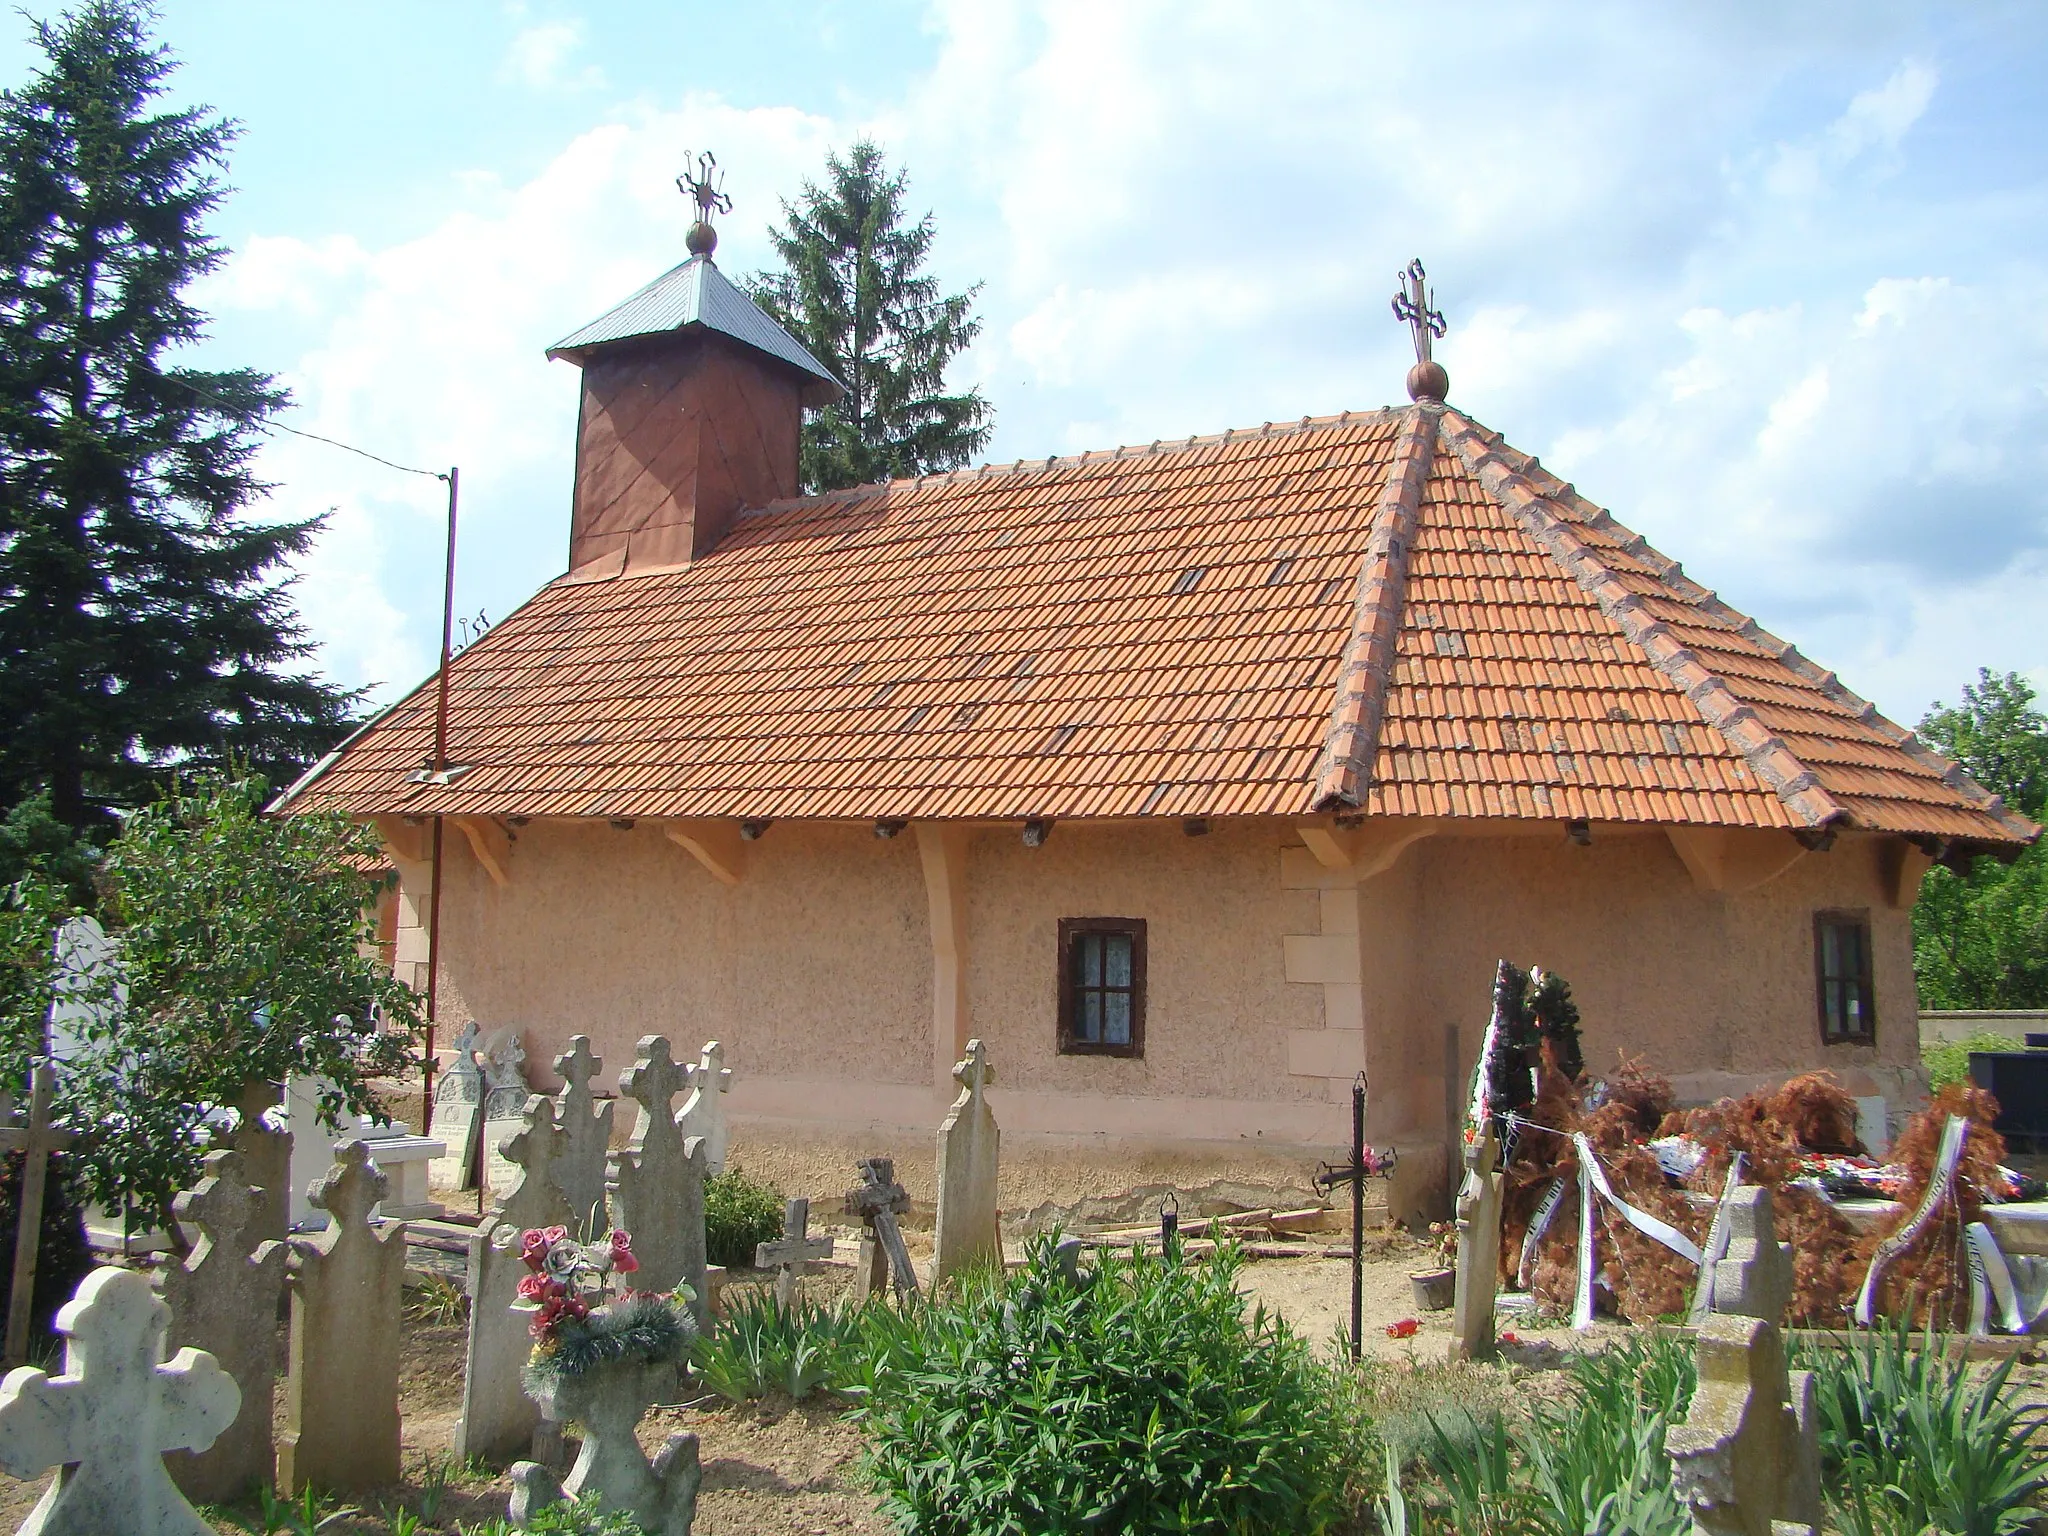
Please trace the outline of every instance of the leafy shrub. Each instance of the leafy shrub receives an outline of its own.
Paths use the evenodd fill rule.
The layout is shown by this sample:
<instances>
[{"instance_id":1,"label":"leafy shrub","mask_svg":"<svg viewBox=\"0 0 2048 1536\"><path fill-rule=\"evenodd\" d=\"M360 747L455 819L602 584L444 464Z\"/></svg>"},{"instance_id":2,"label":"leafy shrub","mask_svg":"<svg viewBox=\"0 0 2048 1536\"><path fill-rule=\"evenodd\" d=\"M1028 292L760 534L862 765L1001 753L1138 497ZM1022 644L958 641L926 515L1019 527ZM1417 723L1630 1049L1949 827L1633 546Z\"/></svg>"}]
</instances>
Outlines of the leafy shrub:
<instances>
[{"instance_id":1,"label":"leafy shrub","mask_svg":"<svg viewBox=\"0 0 2048 1536\"><path fill-rule=\"evenodd\" d=\"M1975 1380L1967 1359L1948 1356L1932 1333L1916 1335L1903 1317L1878 1330L1803 1349L1797 1363L1814 1371L1825 1489L1838 1526L1852 1536L1913 1536L1929 1527L1956 1536L2002 1536L2026 1528L2039 1513L2035 1502L2048 1487L2048 1453L2031 1442L2047 1416L2016 1405L2007 1391L2013 1356Z\"/></svg>"},{"instance_id":2,"label":"leafy shrub","mask_svg":"<svg viewBox=\"0 0 2048 1536\"><path fill-rule=\"evenodd\" d=\"M1971 1052L2014 1051L2022 1049L2022 1041L2012 1037L1990 1032L1978 1032L1956 1041L1947 1041L1921 1048L1922 1062L1929 1074L1931 1091L1938 1092L1949 1084L1969 1080L1968 1056Z\"/></svg>"},{"instance_id":3,"label":"leafy shrub","mask_svg":"<svg viewBox=\"0 0 2048 1536\"><path fill-rule=\"evenodd\" d=\"M758 1244L777 1238L781 1233L784 1209L783 1196L772 1186L751 1178L736 1165L705 1181L705 1213L707 1256L709 1263L730 1268L752 1267Z\"/></svg>"},{"instance_id":4,"label":"leafy shrub","mask_svg":"<svg viewBox=\"0 0 2048 1536\"><path fill-rule=\"evenodd\" d=\"M871 1442L866 1464L888 1512L906 1536L1021 1536L1074 1531L1163 1532L1323 1532L1338 1518L1344 1477L1331 1377L1299 1337L1262 1307L1251 1313L1235 1286L1238 1259L1227 1247L1198 1267L1106 1251L1076 1285L1063 1275L1048 1237L1033 1239L1024 1271L1006 1283L971 1284L926 1310L905 1343L907 1359L881 1381L865 1410Z\"/></svg>"},{"instance_id":5,"label":"leafy shrub","mask_svg":"<svg viewBox=\"0 0 2048 1536\"><path fill-rule=\"evenodd\" d=\"M733 1402L750 1401L777 1390L797 1400L828 1384L852 1330L841 1315L809 1303L800 1303L785 1314L776 1306L772 1291L756 1287L738 1296L729 1289L725 1311L695 1349L695 1365L706 1388Z\"/></svg>"}]
</instances>

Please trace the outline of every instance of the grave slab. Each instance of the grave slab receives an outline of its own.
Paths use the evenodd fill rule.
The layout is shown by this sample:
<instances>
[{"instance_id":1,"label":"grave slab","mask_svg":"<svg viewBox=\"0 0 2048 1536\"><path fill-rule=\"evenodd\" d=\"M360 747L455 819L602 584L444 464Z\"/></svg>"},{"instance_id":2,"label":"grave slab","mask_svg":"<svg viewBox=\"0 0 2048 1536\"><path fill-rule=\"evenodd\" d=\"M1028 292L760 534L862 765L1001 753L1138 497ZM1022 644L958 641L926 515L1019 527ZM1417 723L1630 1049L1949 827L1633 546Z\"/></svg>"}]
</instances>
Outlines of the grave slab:
<instances>
[{"instance_id":1,"label":"grave slab","mask_svg":"<svg viewBox=\"0 0 2048 1536\"><path fill-rule=\"evenodd\" d=\"M966 1055L952 1070L961 1090L937 1132L937 1211L931 1281L935 1288L951 1275L971 1266L1001 1264L998 1212L999 1130L985 1094L994 1077L982 1040L970 1039Z\"/></svg>"}]
</instances>

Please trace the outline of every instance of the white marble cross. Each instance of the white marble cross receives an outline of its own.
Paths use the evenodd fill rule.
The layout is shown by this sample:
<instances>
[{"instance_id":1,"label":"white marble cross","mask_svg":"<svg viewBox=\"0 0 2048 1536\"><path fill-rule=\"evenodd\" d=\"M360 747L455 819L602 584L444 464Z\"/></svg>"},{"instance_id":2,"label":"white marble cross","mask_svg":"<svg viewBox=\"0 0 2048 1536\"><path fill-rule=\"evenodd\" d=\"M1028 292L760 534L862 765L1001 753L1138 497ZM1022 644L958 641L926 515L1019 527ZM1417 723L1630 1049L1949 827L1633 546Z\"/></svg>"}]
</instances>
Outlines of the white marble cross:
<instances>
[{"instance_id":1,"label":"white marble cross","mask_svg":"<svg viewBox=\"0 0 2048 1536\"><path fill-rule=\"evenodd\" d=\"M171 1314L141 1273L105 1266L92 1272L56 1317L56 1328L67 1337L64 1374L53 1377L36 1368L16 1369L0 1387L0 1469L25 1480L56 1466L63 1468L17 1536L212 1536L212 1532L168 1477L161 1457L166 1450L206 1450L240 1410L241 1391L210 1354L187 1348L163 1363L164 1334Z\"/></svg>"},{"instance_id":2,"label":"white marble cross","mask_svg":"<svg viewBox=\"0 0 2048 1536\"><path fill-rule=\"evenodd\" d=\"M678 1124L684 1136L704 1137L707 1173L714 1176L724 1172L728 1139L724 1096L729 1092L733 1071L723 1065L722 1043L713 1039L705 1044L696 1067L687 1069L691 1091L678 1115Z\"/></svg>"}]
</instances>

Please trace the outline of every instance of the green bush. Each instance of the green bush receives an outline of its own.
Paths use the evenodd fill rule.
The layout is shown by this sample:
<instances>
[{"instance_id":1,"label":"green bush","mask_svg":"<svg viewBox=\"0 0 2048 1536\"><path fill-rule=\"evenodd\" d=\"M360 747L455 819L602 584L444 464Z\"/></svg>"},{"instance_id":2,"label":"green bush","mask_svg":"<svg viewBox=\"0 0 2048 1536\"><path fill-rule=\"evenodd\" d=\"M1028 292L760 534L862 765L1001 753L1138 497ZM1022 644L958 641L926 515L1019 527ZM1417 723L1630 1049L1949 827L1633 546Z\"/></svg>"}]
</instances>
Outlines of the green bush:
<instances>
[{"instance_id":1,"label":"green bush","mask_svg":"<svg viewBox=\"0 0 2048 1536\"><path fill-rule=\"evenodd\" d=\"M705 1181L705 1213L707 1258L711 1264L734 1268L752 1267L757 1246L781 1235L785 1200L773 1186L751 1178L736 1165Z\"/></svg>"},{"instance_id":2,"label":"green bush","mask_svg":"<svg viewBox=\"0 0 2048 1536\"><path fill-rule=\"evenodd\" d=\"M560 1536L644 1536L642 1528L626 1514L604 1510L596 1494L588 1494L575 1501L557 1503L534 1515L525 1527L516 1529L506 1520L496 1519L479 1526L462 1528L461 1536L523 1536Z\"/></svg>"},{"instance_id":3,"label":"green bush","mask_svg":"<svg viewBox=\"0 0 2048 1536\"><path fill-rule=\"evenodd\" d=\"M1326 1530L1343 1514L1344 1442L1331 1373L1279 1318L1248 1307L1236 1288L1237 1257L1228 1249L1194 1267L1105 1250L1077 1286L1062 1275L1049 1238L1033 1239L1024 1271L1004 1282L969 1283L926 1309L903 1345L906 1359L886 1375L864 1409L871 1443L866 1463L888 1513L905 1536L1040 1536L1068 1532L1314 1532Z\"/></svg>"},{"instance_id":4,"label":"green bush","mask_svg":"<svg viewBox=\"0 0 2048 1536\"><path fill-rule=\"evenodd\" d=\"M1968 1056L1971 1052L2016 1051L2023 1048L2023 1041L2007 1036L1988 1032L1979 1032L1959 1040L1922 1047L1922 1062L1929 1074L1931 1090L1937 1092L1949 1084L1967 1080L1969 1076Z\"/></svg>"},{"instance_id":5,"label":"green bush","mask_svg":"<svg viewBox=\"0 0 2048 1536\"><path fill-rule=\"evenodd\" d=\"M1836 1525L1850 1536L1913 1536L1929 1528L1958 1536L2002 1536L2028 1528L2040 1512L2036 1502L2048 1487L2048 1452L2032 1442L2045 1417L2016 1404L2007 1387L2015 1356L1976 1376L1959 1350L1952 1359L1933 1334L1916 1335L1903 1317L1876 1331L1802 1349L1797 1364L1814 1371L1823 1463L1823 1481Z\"/></svg>"}]
</instances>

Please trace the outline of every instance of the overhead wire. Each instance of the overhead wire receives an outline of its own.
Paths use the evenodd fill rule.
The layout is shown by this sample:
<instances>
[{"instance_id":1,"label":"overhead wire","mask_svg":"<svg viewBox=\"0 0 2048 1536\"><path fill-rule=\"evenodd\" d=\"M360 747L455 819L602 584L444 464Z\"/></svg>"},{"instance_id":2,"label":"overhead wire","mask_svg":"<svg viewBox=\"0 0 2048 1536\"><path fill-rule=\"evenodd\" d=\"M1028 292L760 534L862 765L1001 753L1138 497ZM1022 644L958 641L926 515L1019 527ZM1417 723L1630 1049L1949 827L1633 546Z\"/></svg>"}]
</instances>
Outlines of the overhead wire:
<instances>
[{"instance_id":1,"label":"overhead wire","mask_svg":"<svg viewBox=\"0 0 2048 1536\"><path fill-rule=\"evenodd\" d=\"M445 483L449 477L447 472L439 472L405 465L331 437L297 428L279 421L267 420L255 424L258 430L264 432L279 431L338 448L395 470L436 480ZM240 410L245 408L174 374L166 373L158 375L200 397L231 410Z\"/></svg>"}]
</instances>

